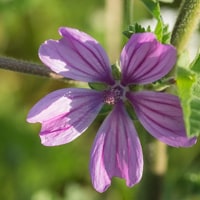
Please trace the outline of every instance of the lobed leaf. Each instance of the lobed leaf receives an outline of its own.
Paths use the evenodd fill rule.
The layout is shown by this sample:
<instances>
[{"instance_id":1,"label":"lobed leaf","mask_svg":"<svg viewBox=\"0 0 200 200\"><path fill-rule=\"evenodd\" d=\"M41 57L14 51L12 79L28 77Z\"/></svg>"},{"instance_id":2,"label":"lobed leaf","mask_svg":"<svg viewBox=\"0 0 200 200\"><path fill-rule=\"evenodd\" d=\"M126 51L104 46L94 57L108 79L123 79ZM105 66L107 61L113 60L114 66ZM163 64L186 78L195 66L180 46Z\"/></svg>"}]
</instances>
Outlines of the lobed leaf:
<instances>
[{"instance_id":1,"label":"lobed leaf","mask_svg":"<svg viewBox=\"0 0 200 200\"><path fill-rule=\"evenodd\" d=\"M198 54L194 61L190 64L188 69L184 68L183 64L179 65L177 69L177 82L178 92L181 102L183 110L184 115L184 119L186 127L186 130L189 137L196 136L200 135L200 54ZM181 59L183 59L183 56L185 56L185 54L183 54Z\"/></svg>"},{"instance_id":2,"label":"lobed leaf","mask_svg":"<svg viewBox=\"0 0 200 200\"><path fill-rule=\"evenodd\" d=\"M168 30L168 25L164 24L163 19L162 21L161 13L160 9L159 2L158 0L142 0L142 1L148 9L153 16L157 21L157 24L155 28L154 32L157 37L158 40L163 43L169 43L170 39L170 32Z\"/></svg>"},{"instance_id":3,"label":"lobed leaf","mask_svg":"<svg viewBox=\"0 0 200 200\"><path fill-rule=\"evenodd\" d=\"M155 0L142 0L142 1L146 6L152 14L157 20L160 18L160 9L159 2Z\"/></svg>"}]
</instances>

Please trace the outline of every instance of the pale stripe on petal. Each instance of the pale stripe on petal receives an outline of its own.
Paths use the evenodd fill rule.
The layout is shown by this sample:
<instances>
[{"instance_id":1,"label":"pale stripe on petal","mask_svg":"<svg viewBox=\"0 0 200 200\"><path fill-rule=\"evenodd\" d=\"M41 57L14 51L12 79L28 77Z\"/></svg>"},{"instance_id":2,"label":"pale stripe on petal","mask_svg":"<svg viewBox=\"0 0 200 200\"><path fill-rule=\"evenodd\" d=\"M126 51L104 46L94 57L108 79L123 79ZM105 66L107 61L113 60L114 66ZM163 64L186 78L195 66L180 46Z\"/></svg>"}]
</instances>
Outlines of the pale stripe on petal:
<instances>
[{"instance_id":1,"label":"pale stripe on petal","mask_svg":"<svg viewBox=\"0 0 200 200\"><path fill-rule=\"evenodd\" d=\"M94 120L102 107L104 103L103 100L103 93L88 89L69 88L65 89L58 90L49 94L39 101L30 111L26 120L31 123L39 122L43 124L40 132L40 136L43 144L48 146L52 146L67 143L73 140L83 133L90 125Z\"/></svg>"},{"instance_id":2,"label":"pale stripe on petal","mask_svg":"<svg viewBox=\"0 0 200 200\"><path fill-rule=\"evenodd\" d=\"M157 41L153 33L139 33L133 35L124 47L121 54L120 61L120 65L122 69L122 81L121 81L123 85L134 84L145 84L153 82L161 78L167 74L172 68L176 61L176 52L175 48L171 45L162 44Z\"/></svg>"},{"instance_id":3,"label":"pale stripe on petal","mask_svg":"<svg viewBox=\"0 0 200 200\"><path fill-rule=\"evenodd\" d=\"M132 121L126 112L124 107L122 103L118 103L104 121L99 130L96 137L92 148L91 155L90 169L92 181L94 187L98 192L103 192L110 186L111 182L111 178L115 176L125 179L127 186L131 187L140 181L142 175L143 167L143 161L142 150L141 145Z\"/></svg>"},{"instance_id":4,"label":"pale stripe on petal","mask_svg":"<svg viewBox=\"0 0 200 200\"><path fill-rule=\"evenodd\" d=\"M39 56L43 63L48 66L51 70L68 78L80 81L91 82L104 82L111 85L115 83L114 82L108 57L101 45L94 39L90 36L83 32L78 31L77 29L67 28L62 27L58 30L62 37L60 40L49 40L44 43L40 46L39 52Z\"/></svg>"},{"instance_id":5,"label":"pale stripe on petal","mask_svg":"<svg viewBox=\"0 0 200 200\"><path fill-rule=\"evenodd\" d=\"M186 134L185 126L184 124L182 111L178 97L170 94L156 92L146 91L141 92L133 92L135 93L128 92L127 97L132 104L134 108L138 118L147 131L156 138L161 141L171 146L180 147L184 147L191 146L196 143L196 138L188 138Z\"/></svg>"}]
</instances>

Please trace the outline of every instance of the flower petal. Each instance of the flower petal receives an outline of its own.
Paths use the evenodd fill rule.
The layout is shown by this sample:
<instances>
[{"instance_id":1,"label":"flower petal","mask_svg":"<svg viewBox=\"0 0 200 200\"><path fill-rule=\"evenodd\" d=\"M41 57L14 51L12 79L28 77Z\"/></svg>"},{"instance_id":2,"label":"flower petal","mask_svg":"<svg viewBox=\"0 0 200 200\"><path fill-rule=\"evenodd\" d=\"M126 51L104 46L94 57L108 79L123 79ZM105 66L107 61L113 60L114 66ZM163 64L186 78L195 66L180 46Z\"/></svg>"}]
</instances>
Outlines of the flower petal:
<instances>
[{"instance_id":1,"label":"flower petal","mask_svg":"<svg viewBox=\"0 0 200 200\"><path fill-rule=\"evenodd\" d=\"M49 146L59 145L70 142L76 138L85 131L88 127L93 121L99 112L103 105L103 93L87 89L70 88L66 89L61 89L51 93L46 96L37 103L30 111L26 120L31 123L39 122L42 123L42 126L40 134L41 140L44 145Z\"/></svg>"},{"instance_id":2,"label":"flower petal","mask_svg":"<svg viewBox=\"0 0 200 200\"><path fill-rule=\"evenodd\" d=\"M143 161L142 150L140 142L133 124L131 120L125 110L124 105L120 103L115 106L114 109L105 120L101 126L98 132L92 148L91 155L90 169L92 181L94 188L99 192L103 192L110 186L112 177L115 176L125 179L127 186L131 187L140 181L142 175L143 167Z\"/></svg>"},{"instance_id":3,"label":"flower petal","mask_svg":"<svg viewBox=\"0 0 200 200\"><path fill-rule=\"evenodd\" d=\"M127 93L127 97L131 102L140 121L147 131L156 138L161 141L171 146L180 147L178 146L184 147L191 146L196 143L196 138L188 138L186 135L182 111L178 97L170 94L156 92L144 91L142 92L137 92L133 93L129 92Z\"/></svg>"},{"instance_id":4,"label":"flower petal","mask_svg":"<svg viewBox=\"0 0 200 200\"><path fill-rule=\"evenodd\" d=\"M157 41L153 33L140 33L132 35L128 43L124 47L122 51L120 60L121 64L120 65L122 69L122 81L121 81L123 85L134 84L145 84L153 82L161 78L167 74L172 68L176 61L176 51L174 47L170 45L162 44Z\"/></svg>"},{"instance_id":5,"label":"flower petal","mask_svg":"<svg viewBox=\"0 0 200 200\"><path fill-rule=\"evenodd\" d=\"M63 27L59 29L59 32L62 37L60 40L49 40L42 44L39 50L39 56L43 63L47 65L50 69L59 74L72 79L80 81L93 82L104 82L108 84L114 84L114 79L113 81L111 69L108 58L104 50L98 42L90 36L83 32L78 31L77 29L67 28Z\"/></svg>"}]
</instances>

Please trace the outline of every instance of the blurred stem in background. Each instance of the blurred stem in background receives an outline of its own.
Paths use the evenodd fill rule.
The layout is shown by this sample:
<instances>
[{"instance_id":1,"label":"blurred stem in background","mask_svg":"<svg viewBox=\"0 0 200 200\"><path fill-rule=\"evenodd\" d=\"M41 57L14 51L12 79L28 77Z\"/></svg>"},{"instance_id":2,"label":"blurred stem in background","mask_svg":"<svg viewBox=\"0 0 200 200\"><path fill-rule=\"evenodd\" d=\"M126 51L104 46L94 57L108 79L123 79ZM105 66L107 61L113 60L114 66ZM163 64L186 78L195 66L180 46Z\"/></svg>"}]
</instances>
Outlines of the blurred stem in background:
<instances>
[{"instance_id":1,"label":"blurred stem in background","mask_svg":"<svg viewBox=\"0 0 200 200\"><path fill-rule=\"evenodd\" d=\"M106 22L105 27L106 48L106 50L108 53L111 63L115 63L116 60L118 60L120 54L121 48L122 29L123 17L123 0L106 0L105 15L106 20L104 21Z\"/></svg>"},{"instance_id":2,"label":"blurred stem in background","mask_svg":"<svg viewBox=\"0 0 200 200\"><path fill-rule=\"evenodd\" d=\"M133 18L134 4L134 0L125 0L124 3L124 11L125 9L124 18L124 24L127 26L131 24L133 24Z\"/></svg>"}]
</instances>

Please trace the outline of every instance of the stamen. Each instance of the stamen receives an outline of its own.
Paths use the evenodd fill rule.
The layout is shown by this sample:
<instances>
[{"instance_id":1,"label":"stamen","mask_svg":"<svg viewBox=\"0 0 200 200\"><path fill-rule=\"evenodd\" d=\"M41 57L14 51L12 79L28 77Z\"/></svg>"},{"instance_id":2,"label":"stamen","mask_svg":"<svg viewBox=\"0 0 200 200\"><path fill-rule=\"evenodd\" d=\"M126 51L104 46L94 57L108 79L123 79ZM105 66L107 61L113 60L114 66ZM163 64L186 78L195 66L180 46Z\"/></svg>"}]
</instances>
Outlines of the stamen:
<instances>
[{"instance_id":1,"label":"stamen","mask_svg":"<svg viewBox=\"0 0 200 200\"><path fill-rule=\"evenodd\" d=\"M123 96L124 90L121 86L117 85L118 86L113 87L108 90L105 90L104 93L104 102L110 105L114 105L115 104L121 100L122 100Z\"/></svg>"}]
</instances>

